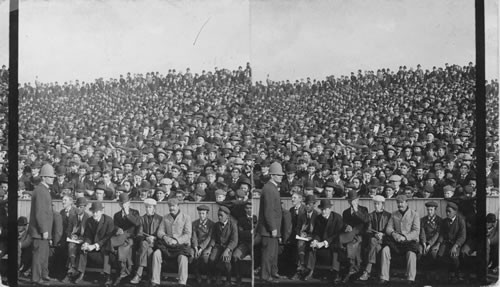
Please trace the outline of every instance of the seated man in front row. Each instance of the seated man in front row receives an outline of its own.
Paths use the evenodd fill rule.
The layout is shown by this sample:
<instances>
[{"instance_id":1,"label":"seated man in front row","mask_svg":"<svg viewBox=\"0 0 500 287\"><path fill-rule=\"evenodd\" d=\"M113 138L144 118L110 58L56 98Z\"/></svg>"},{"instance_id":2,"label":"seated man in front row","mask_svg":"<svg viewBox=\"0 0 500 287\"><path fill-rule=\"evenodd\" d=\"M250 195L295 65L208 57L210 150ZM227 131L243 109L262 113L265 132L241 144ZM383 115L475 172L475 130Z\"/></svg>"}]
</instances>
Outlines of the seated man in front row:
<instances>
[{"instance_id":1,"label":"seated man in front row","mask_svg":"<svg viewBox=\"0 0 500 287\"><path fill-rule=\"evenodd\" d=\"M214 222L208 218L208 213L210 209L207 205L201 205L197 207L199 218L193 222L192 227L191 252L191 259L193 263L192 265L198 284L201 284L201 274L206 273L210 252L207 251L209 242L210 242L213 230Z\"/></svg>"},{"instance_id":2,"label":"seated man in front row","mask_svg":"<svg viewBox=\"0 0 500 287\"><path fill-rule=\"evenodd\" d=\"M419 248L420 220L418 213L408 207L407 199L405 195L398 195L396 198L398 210L393 212L386 228L386 236L384 236L384 246L382 250L381 261L381 271L379 283L384 284L388 283L390 276L390 266L391 254L405 254L407 262L406 271L407 279L409 283L414 283L416 274L417 253Z\"/></svg>"},{"instance_id":3,"label":"seated man in front row","mask_svg":"<svg viewBox=\"0 0 500 287\"><path fill-rule=\"evenodd\" d=\"M146 213L141 218L141 223L138 230L136 238L139 246L136 255L136 264L137 268L135 276L130 282L132 284L138 284L141 280L144 268L150 266L149 271L151 267L149 263L152 256L158 230L164 218L156 213L156 209L157 201L151 198L144 199Z\"/></svg>"},{"instance_id":4,"label":"seated man in front row","mask_svg":"<svg viewBox=\"0 0 500 287\"><path fill-rule=\"evenodd\" d=\"M364 271L359 280L364 281L368 280L373 266L377 261L377 259L382 248L383 240L385 235L385 231L391 215L392 214L385 210L384 209L385 198L380 195L375 195L372 199L374 203L374 211L369 214L368 237L370 239L368 247L368 261Z\"/></svg>"},{"instance_id":5,"label":"seated man in front row","mask_svg":"<svg viewBox=\"0 0 500 287\"><path fill-rule=\"evenodd\" d=\"M219 221L213 226L212 238L209 244L208 251L210 251L209 264L212 268L212 274L217 274L215 286L222 286L218 270L219 265L223 265L223 268L226 274L227 279L224 286L231 286L231 259L233 250L237 247L238 241L238 229L236 221L231 218L229 209L225 206L221 206L218 211L218 217Z\"/></svg>"},{"instance_id":6,"label":"seated man in front row","mask_svg":"<svg viewBox=\"0 0 500 287\"><path fill-rule=\"evenodd\" d=\"M232 256L235 266L236 280L237 285L241 285L243 264L242 259L249 255L251 255L252 251L252 234L253 224L252 207L252 203L247 201L245 205L246 216L241 216L238 220L238 231L239 229L238 238L238 244L237 248L233 252Z\"/></svg>"},{"instance_id":7,"label":"seated man in front row","mask_svg":"<svg viewBox=\"0 0 500 287\"><path fill-rule=\"evenodd\" d=\"M339 234L341 233L343 226L343 221L341 215L332 211L332 204L330 199L322 199L318 208L321 209L321 216L318 217L315 223L312 239L310 246L312 249L311 257L314 269L316 250L324 248L328 249L332 252L333 270L335 272L334 277L334 281L338 281L339 277L340 265L338 259L338 254L335 250L340 247L339 240Z\"/></svg>"},{"instance_id":8,"label":"seated man in front row","mask_svg":"<svg viewBox=\"0 0 500 287\"><path fill-rule=\"evenodd\" d=\"M87 263L87 256L102 256L104 262L103 267L103 271L106 276L105 286L111 286L112 282L111 277L111 266L109 260L109 255L111 251L110 239L114 234L114 226L113 219L109 216L103 213L104 208L103 203L99 201L94 201L89 209L92 213L92 218L90 218L86 221L83 239L83 243L81 247L82 252L79 257L78 264L78 270L80 274L79 278L83 278Z\"/></svg>"},{"instance_id":9,"label":"seated man in front row","mask_svg":"<svg viewBox=\"0 0 500 287\"><path fill-rule=\"evenodd\" d=\"M163 259L172 258L177 258L178 266L179 285L185 286L188 278L188 258L190 255L190 248L192 229L192 224L190 216L181 212L179 208L179 203L176 198L172 198L167 201L169 208L169 214L165 215L157 233L157 245L158 249L154 251L152 263L152 276L151 285L152 287L160 285L161 269Z\"/></svg>"}]
</instances>

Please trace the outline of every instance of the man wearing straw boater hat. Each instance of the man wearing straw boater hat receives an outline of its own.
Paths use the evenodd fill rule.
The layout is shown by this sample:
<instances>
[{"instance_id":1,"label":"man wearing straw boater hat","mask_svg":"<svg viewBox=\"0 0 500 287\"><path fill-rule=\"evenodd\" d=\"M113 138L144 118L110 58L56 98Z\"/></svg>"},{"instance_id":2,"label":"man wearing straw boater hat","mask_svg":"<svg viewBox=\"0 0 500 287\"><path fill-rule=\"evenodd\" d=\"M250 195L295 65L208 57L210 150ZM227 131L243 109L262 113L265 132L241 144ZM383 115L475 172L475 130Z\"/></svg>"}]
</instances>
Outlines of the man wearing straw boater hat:
<instances>
[{"instance_id":1,"label":"man wearing straw boater hat","mask_svg":"<svg viewBox=\"0 0 500 287\"><path fill-rule=\"evenodd\" d=\"M144 268L147 267L153 253L153 249L159 227L164 219L159 215L156 212L157 201L151 198L148 198L144 201L146 213L141 218L141 222L137 233L136 240L139 246L136 255L136 264L137 268L136 273L130 283L133 284L138 284L141 280ZM151 268L151 264L149 264L149 268Z\"/></svg>"},{"instance_id":2,"label":"man wearing straw boater hat","mask_svg":"<svg viewBox=\"0 0 500 287\"><path fill-rule=\"evenodd\" d=\"M280 196L278 189L284 175L281 164L274 162L269 169L270 180L263 186L260 202L259 214L257 232L262 237L261 278L261 279L269 283L276 283L279 277L277 264L278 258L278 252L280 232L281 228L282 214Z\"/></svg>"}]
</instances>

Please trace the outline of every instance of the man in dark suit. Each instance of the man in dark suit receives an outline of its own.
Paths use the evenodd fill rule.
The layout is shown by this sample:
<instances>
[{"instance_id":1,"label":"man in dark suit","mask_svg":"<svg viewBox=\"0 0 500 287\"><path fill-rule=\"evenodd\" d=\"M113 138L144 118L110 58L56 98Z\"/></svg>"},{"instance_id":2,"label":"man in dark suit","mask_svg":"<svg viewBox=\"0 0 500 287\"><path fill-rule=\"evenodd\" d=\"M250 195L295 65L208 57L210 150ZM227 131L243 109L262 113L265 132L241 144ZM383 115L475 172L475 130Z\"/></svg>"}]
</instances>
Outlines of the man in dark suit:
<instances>
[{"instance_id":1,"label":"man in dark suit","mask_svg":"<svg viewBox=\"0 0 500 287\"><path fill-rule=\"evenodd\" d=\"M456 282L459 268L459 258L460 250L466 239L466 224L464 219L461 215L457 214L458 207L456 203L452 202L448 202L446 209L447 218L443 220L439 236L438 243L433 247L433 251L438 250L437 253L438 259L448 265L449 282Z\"/></svg>"},{"instance_id":2,"label":"man in dark suit","mask_svg":"<svg viewBox=\"0 0 500 287\"><path fill-rule=\"evenodd\" d=\"M62 220L62 234L61 239L58 246L55 251L55 258L68 258L68 245L66 241L68 228L68 221L70 217L76 215L76 209L73 204L73 197L70 195L65 195L62 197L62 201L63 209L59 213ZM58 275L62 274L66 274L67 261L61 260L57 260L54 264L54 269L59 271Z\"/></svg>"},{"instance_id":3,"label":"man in dark suit","mask_svg":"<svg viewBox=\"0 0 500 287\"><path fill-rule=\"evenodd\" d=\"M62 238L65 242L67 238L77 241L82 241L87 220L90 218L85 210L88 203L86 197L79 197L76 202L76 209L75 214L70 215L67 221L67 227L65 232L66 236ZM69 259L69 268L66 276L62 282L65 283L70 283L73 278L78 275L77 264L78 260L77 259L80 254L81 248L81 243L69 242L66 246Z\"/></svg>"},{"instance_id":4,"label":"man in dark suit","mask_svg":"<svg viewBox=\"0 0 500 287\"><path fill-rule=\"evenodd\" d=\"M303 195L301 191L292 193L291 201L293 206L289 210L291 218L291 233L288 240L285 252L287 254L289 254L289 258L294 258L288 261L294 261L291 263L295 265L298 260L297 247L296 230L298 218L300 214L305 212L305 206L303 202Z\"/></svg>"},{"instance_id":5,"label":"man in dark suit","mask_svg":"<svg viewBox=\"0 0 500 287\"><path fill-rule=\"evenodd\" d=\"M334 277L334 281L339 281L340 279L339 275L340 267L338 259L338 252L335 251L340 247L339 242L339 235L341 234L343 226L343 221L341 215L332 211L332 202L328 199L322 199L318 207L321 209L321 216L318 217L315 223L312 241L310 246L313 250L311 259L314 266L316 251L324 248L329 249L332 253Z\"/></svg>"},{"instance_id":6,"label":"man in dark suit","mask_svg":"<svg viewBox=\"0 0 500 287\"><path fill-rule=\"evenodd\" d=\"M120 273L113 283L114 286L118 286L121 280L129 275L130 275L132 263L132 249L134 238L141 223L141 218L138 210L132 209L130 207L130 200L127 193L122 193L119 197L119 203L121 210L114 214L114 224L116 231L115 235L111 237L110 241L112 249L117 249L118 253L118 260L120 263Z\"/></svg>"},{"instance_id":7,"label":"man in dark suit","mask_svg":"<svg viewBox=\"0 0 500 287\"><path fill-rule=\"evenodd\" d=\"M52 185L55 177L54 168L50 165L47 164L42 167L40 173L41 182L34 189L31 203L30 222L28 231L33 241L32 275L32 283L49 287L50 283L48 268L49 250L50 252L49 241L52 235L53 214L50 191L50 185Z\"/></svg>"},{"instance_id":8,"label":"man in dark suit","mask_svg":"<svg viewBox=\"0 0 500 287\"><path fill-rule=\"evenodd\" d=\"M274 283L278 281L274 277L278 277L278 265L277 267L279 241L281 226L281 220L282 214L280 198L278 187L282 180L284 174L281 165L276 162L270 166L269 171L271 178L263 187L261 195L259 213L257 233L261 236L262 244L261 271L261 279L270 283Z\"/></svg>"},{"instance_id":9,"label":"man in dark suit","mask_svg":"<svg viewBox=\"0 0 500 287\"><path fill-rule=\"evenodd\" d=\"M345 210L342 215L344 226L344 230L340 237L340 243L346 245L347 257L349 260L349 270L343 280L345 284L348 282L351 276L359 271L361 260L361 242L369 222L369 215L368 210L366 207L358 205L359 199L359 195L354 189L348 192L347 199L349 203L350 207Z\"/></svg>"},{"instance_id":10,"label":"man in dark suit","mask_svg":"<svg viewBox=\"0 0 500 287\"><path fill-rule=\"evenodd\" d=\"M210 254L207 247L210 242L213 230L214 222L208 218L209 207L205 205L201 205L197 207L199 219L195 220L192 225L191 250L191 258L193 262L194 271L198 283L201 284L201 274L206 271Z\"/></svg>"},{"instance_id":11,"label":"man in dark suit","mask_svg":"<svg viewBox=\"0 0 500 287\"><path fill-rule=\"evenodd\" d=\"M383 239L388 222L391 216L389 212L385 211L384 208L385 199L382 195L377 195L373 197L374 207L374 211L369 214L369 220L367 233L367 237L369 241L368 250L368 262L359 280L364 281L368 280L370 276L371 271L373 264L376 264L379 253L382 248Z\"/></svg>"},{"instance_id":12,"label":"man in dark suit","mask_svg":"<svg viewBox=\"0 0 500 287\"><path fill-rule=\"evenodd\" d=\"M65 266L59 266L58 262L65 261L60 259L67 257L57 257L61 254L60 250L63 233L63 226L62 217L60 213L53 209L53 214L52 235L51 240L49 240L50 251L49 252L49 274L56 278L61 275L61 267Z\"/></svg>"},{"instance_id":13,"label":"man in dark suit","mask_svg":"<svg viewBox=\"0 0 500 287\"><path fill-rule=\"evenodd\" d=\"M431 273L435 272L436 267L436 263L438 249L433 247L437 244L437 242L440 234L440 230L442 222L442 218L436 215L436 210L438 206L437 202L431 201L425 203L427 211L427 216L421 218L421 226L419 240L419 252L418 256L423 258L422 265Z\"/></svg>"},{"instance_id":14,"label":"man in dark suit","mask_svg":"<svg viewBox=\"0 0 500 287\"><path fill-rule=\"evenodd\" d=\"M320 215L315 210L316 197L313 195L307 195L305 199L305 212L298 215L295 233L301 237L310 239L312 239L316 218ZM305 281L311 279L314 271L314 258L313 250L309 246L309 241L301 240L297 240L298 264L296 274L292 278L292 280L298 280L303 277Z\"/></svg>"},{"instance_id":15,"label":"man in dark suit","mask_svg":"<svg viewBox=\"0 0 500 287\"><path fill-rule=\"evenodd\" d=\"M102 202L96 201L91 204L90 210L92 213L92 218L90 218L86 221L84 229L83 243L81 247L82 252L79 257L78 262L78 267L79 275L75 282L77 284L82 282L87 263L88 256L101 256L104 262L103 267L103 271L106 277L105 286L109 287L112 283L111 276L110 277L111 267L109 261L109 255L111 251L110 239L114 235L115 231L113 220L111 217L103 213L104 207Z\"/></svg>"},{"instance_id":16,"label":"man in dark suit","mask_svg":"<svg viewBox=\"0 0 500 287\"><path fill-rule=\"evenodd\" d=\"M234 251L232 255L233 261L235 266L236 280L237 285L241 284L242 263L241 260L247 256L251 255L252 249L252 235L253 225L252 206L252 202L247 202L245 206L246 216L241 216L238 220L238 245Z\"/></svg>"},{"instance_id":17,"label":"man in dark suit","mask_svg":"<svg viewBox=\"0 0 500 287\"><path fill-rule=\"evenodd\" d=\"M163 217L157 214L155 209L157 204L156 199L148 198L144 201L146 213L140 218L140 224L136 236L136 240L139 246L136 255L136 262L137 268L136 273L130 283L133 284L139 284L142 277L144 267L151 267L150 260L154 250L153 249L156 237L159 227L162 223Z\"/></svg>"},{"instance_id":18,"label":"man in dark suit","mask_svg":"<svg viewBox=\"0 0 500 287\"><path fill-rule=\"evenodd\" d=\"M231 218L229 209L224 206L220 206L218 213L218 217L219 221L214 225L211 240L207 251L210 251L209 264L212 268L213 272L212 274L217 274L215 286L222 286L218 265L222 265L227 277L224 286L231 286L231 259L233 251L237 247L238 241L238 229L236 221Z\"/></svg>"}]
</instances>

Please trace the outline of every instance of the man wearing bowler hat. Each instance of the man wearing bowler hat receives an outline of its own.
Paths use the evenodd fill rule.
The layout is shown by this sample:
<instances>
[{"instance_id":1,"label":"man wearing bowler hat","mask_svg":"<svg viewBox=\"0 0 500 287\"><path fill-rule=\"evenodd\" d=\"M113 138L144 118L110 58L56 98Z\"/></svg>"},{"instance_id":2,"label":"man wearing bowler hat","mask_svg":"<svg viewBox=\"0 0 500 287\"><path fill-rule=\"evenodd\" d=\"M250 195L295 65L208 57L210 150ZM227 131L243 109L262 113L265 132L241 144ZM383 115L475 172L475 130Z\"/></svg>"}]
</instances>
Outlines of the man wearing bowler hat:
<instances>
[{"instance_id":1,"label":"man wearing bowler hat","mask_svg":"<svg viewBox=\"0 0 500 287\"><path fill-rule=\"evenodd\" d=\"M319 216L315 223L312 240L310 246L313 251L311 254L311 262L314 269L316 257L316 250L325 248L330 250L332 253L334 277L334 281L339 282L339 273L340 267L338 259L338 253L334 251L339 248L339 234L341 233L343 226L343 221L341 215L333 211L332 210L332 203L330 199L322 199L318 208L321 209L321 216Z\"/></svg>"},{"instance_id":2,"label":"man wearing bowler hat","mask_svg":"<svg viewBox=\"0 0 500 287\"><path fill-rule=\"evenodd\" d=\"M47 164L41 167L40 174L41 181L34 189L31 203L30 222L28 231L33 241L32 275L32 280L33 284L37 285L50 286L50 281L48 272L49 246L49 240L51 240L53 219L53 212L50 191L50 186L53 184L55 176L54 169L51 165Z\"/></svg>"},{"instance_id":3,"label":"man wearing bowler hat","mask_svg":"<svg viewBox=\"0 0 500 287\"><path fill-rule=\"evenodd\" d=\"M75 213L71 215L68 219L67 227L66 231L67 237L75 242L68 242L67 249L68 249L69 267L66 277L63 279L63 283L69 283L78 274L77 265L78 259L81 250L80 247L82 243L86 224L87 220L90 218L88 214L85 210L88 204L87 197L79 197L76 201ZM81 275L83 278L83 273ZM82 279L80 277L80 282Z\"/></svg>"},{"instance_id":4,"label":"man wearing bowler hat","mask_svg":"<svg viewBox=\"0 0 500 287\"><path fill-rule=\"evenodd\" d=\"M151 286L160 286L161 270L163 259L172 258L176 259L178 263L178 276L180 285L186 285L188 277L188 258L190 255L190 249L192 230L192 222L190 216L182 212L179 207L179 202L176 198L168 199L169 214L165 215L162 222L159 227L156 240L158 249L154 251L152 262L152 275Z\"/></svg>"},{"instance_id":5,"label":"man wearing bowler hat","mask_svg":"<svg viewBox=\"0 0 500 287\"><path fill-rule=\"evenodd\" d=\"M78 267L79 275L75 281L75 285L81 282L83 278L87 263L87 257L90 256L92 257L97 256L102 257L103 261L103 271L106 277L105 286L111 286L112 282L111 275L111 266L109 262L109 255L111 251L110 238L114 235L115 229L113 219L109 216L103 213L104 207L102 202L96 201L91 204L90 210L92 213L92 218L87 219L84 229L83 243L81 247L81 253L78 260Z\"/></svg>"},{"instance_id":6,"label":"man wearing bowler hat","mask_svg":"<svg viewBox=\"0 0 500 287\"><path fill-rule=\"evenodd\" d=\"M398 210L397 210L392 213L387 226L384 238L384 246L382 250L381 261L381 271L379 283L384 284L388 282L390 277L390 266L391 254L405 254L406 258L406 272L408 283L414 283L416 274L416 266L420 228L420 219L417 212L409 208L405 194L396 197Z\"/></svg>"},{"instance_id":7,"label":"man wearing bowler hat","mask_svg":"<svg viewBox=\"0 0 500 287\"><path fill-rule=\"evenodd\" d=\"M211 239L212 234L213 230L214 222L208 218L208 213L211 209L206 205L201 205L197 207L199 218L193 222L192 227L191 250L190 248L192 264L197 281L200 285L201 281L201 274L206 271L210 254L208 250L208 245Z\"/></svg>"},{"instance_id":8,"label":"man wearing bowler hat","mask_svg":"<svg viewBox=\"0 0 500 287\"><path fill-rule=\"evenodd\" d=\"M382 195L376 195L372 198L374 205L374 211L369 214L369 218L368 229L367 231L369 240L368 245L368 262L359 280L364 281L369 279L372 267L377 261L377 259L382 248L383 240L388 222L391 216L391 214L384 209L385 199Z\"/></svg>"},{"instance_id":9,"label":"man wearing bowler hat","mask_svg":"<svg viewBox=\"0 0 500 287\"><path fill-rule=\"evenodd\" d=\"M146 198L144 202L146 213L141 218L139 227L137 232L136 241L139 245L136 255L136 264L137 268L136 273L130 283L133 284L138 284L141 280L144 268L149 266L151 269L151 265L150 263L158 230L164 218L156 213L156 209L157 201L151 198Z\"/></svg>"},{"instance_id":10,"label":"man wearing bowler hat","mask_svg":"<svg viewBox=\"0 0 500 287\"><path fill-rule=\"evenodd\" d=\"M269 283L276 283L279 277L277 264L278 258L278 252L280 233L281 229L282 215L280 196L278 189L284 175L281 164L274 162L269 169L270 180L264 185L261 193L259 213L257 232L261 237L262 243L261 272L261 279Z\"/></svg>"},{"instance_id":11,"label":"man wearing bowler hat","mask_svg":"<svg viewBox=\"0 0 500 287\"><path fill-rule=\"evenodd\" d=\"M359 271L361 260L361 246L362 238L366 232L369 221L369 214L367 208L359 205L359 195L355 189L348 192L347 199L350 207L343 211L342 218L343 218L344 228L343 232L339 235L340 244L345 245L347 253L347 257L349 260L349 270L343 279L344 283L348 282L351 276Z\"/></svg>"},{"instance_id":12,"label":"man wearing bowler hat","mask_svg":"<svg viewBox=\"0 0 500 287\"><path fill-rule=\"evenodd\" d=\"M130 207L130 200L127 193L122 193L119 197L119 203L121 210L114 214L115 235L111 237L110 241L112 249L117 249L118 253L118 261L120 264L120 275L114 280L113 286L118 286L121 280L129 275L130 275L132 263L132 248L134 241L134 239L141 222L141 218L138 210L132 209Z\"/></svg>"}]
</instances>

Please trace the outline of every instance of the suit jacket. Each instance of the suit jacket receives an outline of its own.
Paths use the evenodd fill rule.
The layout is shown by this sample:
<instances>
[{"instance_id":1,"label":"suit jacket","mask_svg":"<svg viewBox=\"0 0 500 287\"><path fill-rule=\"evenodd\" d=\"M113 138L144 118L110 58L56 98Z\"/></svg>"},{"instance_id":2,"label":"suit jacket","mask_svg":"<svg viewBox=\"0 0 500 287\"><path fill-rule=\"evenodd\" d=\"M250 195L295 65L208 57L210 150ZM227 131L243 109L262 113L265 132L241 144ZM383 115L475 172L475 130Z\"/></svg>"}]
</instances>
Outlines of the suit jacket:
<instances>
[{"instance_id":1,"label":"suit jacket","mask_svg":"<svg viewBox=\"0 0 500 287\"><path fill-rule=\"evenodd\" d=\"M273 230L277 230L278 235L276 236L280 237L281 226L282 218L282 210L281 206L280 195L277 186L273 182L269 181L263 187L260 199L260 205L258 221L258 225L257 232L262 236L271 237L271 233Z\"/></svg>"},{"instance_id":2,"label":"suit jacket","mask_svg":"<svg viewBox=\"0 0 500 287\"><path fill-rule=\"evenodd\" d=\"M290 214L291 216L292 228L292 232L290 236L291 241L292 240L295 239L295 235L296 235L295 231L297 226L298 220L298 218L300 214L305 212L305 205L303 204L301 204L297 210L298 211L296 211L294 206L289 209Z\"/></svg>"},{"instance_id":3,"label":"suit jacket","mask_svg":"<svg viewBox=\"0 0 500 287\"><path fill-rule=\"evenodd\" d=\"M113 220L110 216L103 214L101 218L98 223L93 217L86 220L84 234L84 242L92 245L93 244L97 243L102 251L111 251L110 238L115 234L115 229L114 225Z\"/></svg>"},{"instance_id":4,"label":"suit jacket","mask_svg":"<svg viewBox=\"0 0 500 287\"><path fill-rule=\"evenodd\" d=\"M31 201L31 205L29 225L29 233L31 237L37 239L41 239L44 232L48 232L49 236L49 240L52 235L53 216L52 205L52 201L49 188L42 183L40 183L34 189Z\"/></svg>"},{"instance_id":5,"label":"suit jacket","mask_svg":"<svg viewBox=\"0 0 500 287\"><path fill-rule=\"evenodd\" d=\"M443 219L441 226L438 242L441 244L444 242L447 242L453 245L457 245L459 249L464 243L466 239L466 226L465 219L461 216L457 214L455 220L451 223L449 218Z\"/></svg>"},{"instance_id":6,"label":"suit jacket","mask_svg":"<svg viewBox=\"0 0 500 287\"><path fill-rule=\"evenodd\" d=\"M366 229L370 220L369 214L367 208L363 206L358 206L358 211L353 214L350 207L345 210L344 211L342 215L344 225L350 225L353 229L356 228L359 230L359 233L363 233Z\"/></svg>"},{"instance_id":7,"label":"suit jacket","mask_svg":"<svg viewBox=\"0 0 500 287\"><path fill-rule=\"evenodd\" d=\"M140 218L140 224L137 230L137 234L136 237L139 241L143 241L147 236L145 233L156 237L160 226L162 224L163 218L163 217L155 213L153 217L151 222L148 222L148 219L146 214L141 217Z\"/></svg>"},{"instance_id":8,"label":"suit jacket","mask_svg":"<svg viewBox=\"0 0 500 287\"><path fill-rule=\"evenodd\" d=\"M328 219L326 219L322 216L319 216L315 222L313 234L313 239L314 239L320 242L327 241L329 246L335 245L336 247L338 244L338 238L342 231L343 227L343 222L342 218L339 214L332 211Z\"/></svg>"},{"instance_id":9,"label":"suit jacket","mask_svg":"<svg viewBox=\"0 0 500 287\"><path fill-rule=\"evenodd\" d=\"M314 227L315 227L315 223L316 219L320 216L318 212L315 210L313 210L311 216L310 220L309 221L307 217L307 213L304 209L304 213L299 214L298 218L297 219L297 225L295 231L295 235L300 235L304 231L307 235L312 236Z\"/></svg>"},{"instance_id":10,"label":"suit jacket","mask_svg":"<svg viewBox=\"0 0 500 287\"><path fill-rule=\"evenodd\" d=\"M60 210L60 214L62 218L63 231L63 235L62 236L64 240L68 235L67 231L68 231L69 218L74 215L76 215L76 209L73 205L69 210L69 211L67 214L65 209Z\"/></svg>"},{"instance_id":11,"label":"suit jacket","mask_svg":"<svg viewBox=\"0 0 500 287\"><path fill-rule=\"evenodd\" d=\"M122 228L127 237L128 238L135 236L139 227L141 224L141 218L138 210L137 210L130 208L129 210L129 214L125 216L123 216L122 210L119 211L115 213L113 218L114 222L115 228Z\"/></svg>"},{"instance_id":12,"label":"suit jacket","mask_svg":"<svg viewBox=\"0 0 500 287\"><path fill-rule=\"evenodd\" d=\"M387 235L391 236L393 232L398 232L405 236L407 241L419 241L420 229L420 219L418 213L408 207L408 208L403 216L399 210L394 211L391 216L388 223L386 230Z\"/></svg>"},{"instance_id":13,"label":"suit jacket","mask_svg":"<svg viewBox=\"0 0 500 287\"><path fill-rule=\"evenodd\" d=\"M60 244L63 237L63 222L61 214L56 211L53 211L53 216L52 235L52 241L54 246L58 246Z\"/></svg>"},{"instance_id":14,"label":"suit jacket","mask_svg":"<svg viewBox=\"0 0 500 287\"><path fill-rule=\"evenodd\" d=\"M207 218L205 226L202 226L201 223L200 219L195 220L192 225L192 231L191 246L195 247L199 246L201 249L205 249L208 245L210 242L212 235L214 225L213 221Z\"/></svg>"},{"instance_id":15,"label":"suit jacket","mask_svg":"<svg viewBox=\"0 0 500 287\"><path fill-rule=\"evenodd\" d=\"M436 215L435 214L435 219L433 224L428 223L428 216L423 217L421 220L421 226L420 235L419 239L421 243L427 243L431 246L433 246L437 241L439 237L441 225L442 223L442 218Z\"/></svg>"},{"instance_id":16,"label":"suit jacket","mask_svg":"<svg viewBox=\"0 0 500 287\"><path fill-rule=\"evenodd\" d=\"M65 233L67 237L72 237L70 236L75 235L79 237L79 238L83 237L87 220L91 217L85 211L82 216L82 220L80 224L78 224L78 216L76 213L70 216L68 219L67 227Z\"/></svg>"},{"instance_id":17,"label":"suit jacket","mask_svg":"<svg viewBox=\"0 0 500 287\"><path fill-rule=\"evenodd\" d=\"M183 245L190 245L191 241L192 231L192 222L190 216L179 211L179 213L174 220L173 216L170 213L163 217L163 220L159 227L157 235L160 240L165 236L173 238L177 240L178 244Z\"/></svg>"},{"instance_id":18,"label":"suit jacket","mask_svg":"<svg viewBox=\"0 0 500 287\"><path fill-rule=\"evenodd\" d=\"M282 242L284 243L288 241L292 232L292 224L291 215L289 211L285 209L283 209L282 211L282 215L281 234Z\"/></svg>"},{"instance_id":19,"label":"suit jacket","mask_svg":"<svg viewBox=\"0 0 500 287\"><path fill-rule=\"evenodd\" d=\"M385 233L386 228L388 223L391 216L391 215L392 214L385 210L383 210L380 219L377 218L377 215L375 211L371 212L369 215L368 231L369 233L374 232L378 232Z\"/></svg>"},{"instance_id":20,"label":"suit jacket","mask_svg":"<svg viewBox=\"0 0 500 287\"><path fill-rule=\"evenodd\" d=\"M216 245L221 245L222 247L230 249L232 252L237 247L238 241L238 229L236 221L230 218L224 227L222 222L216 222L213 228L212 236L209 245L210 247L214 247Z\"/></svg>"}]
</instances>

